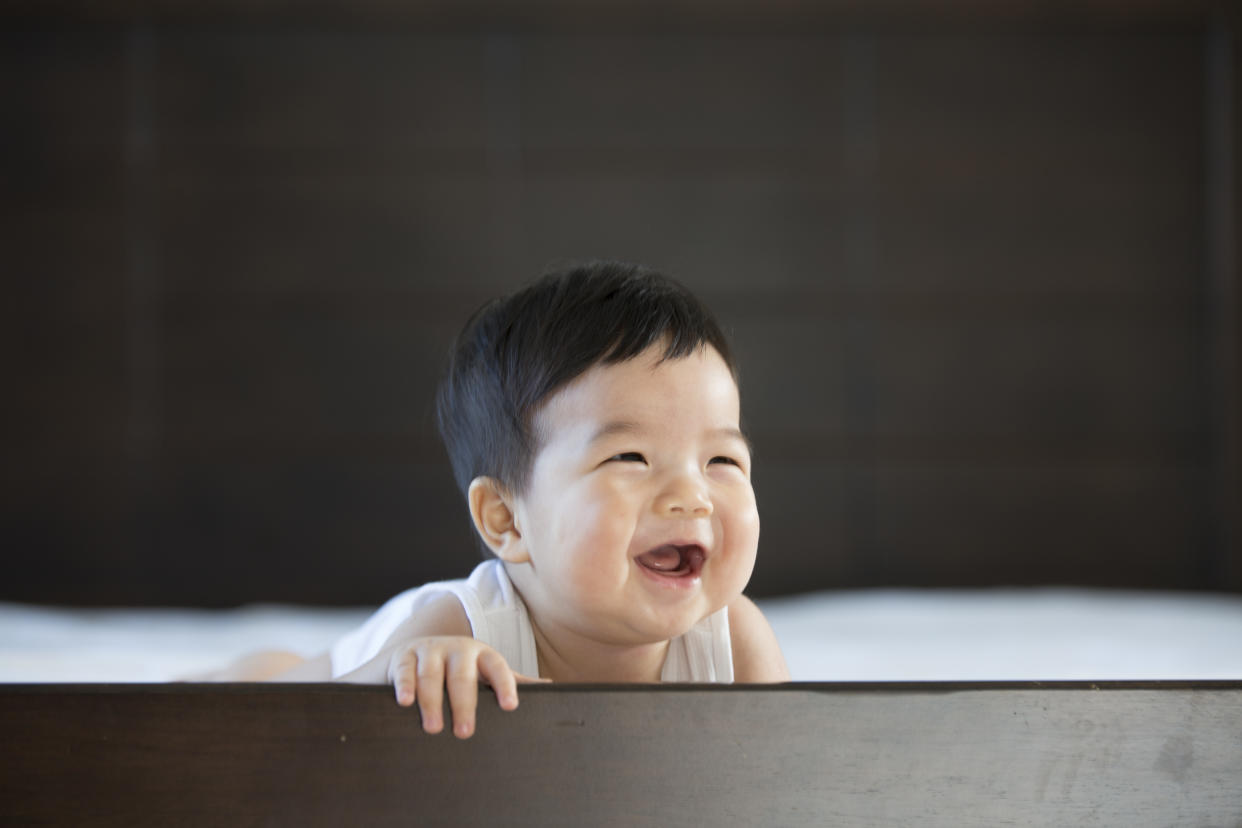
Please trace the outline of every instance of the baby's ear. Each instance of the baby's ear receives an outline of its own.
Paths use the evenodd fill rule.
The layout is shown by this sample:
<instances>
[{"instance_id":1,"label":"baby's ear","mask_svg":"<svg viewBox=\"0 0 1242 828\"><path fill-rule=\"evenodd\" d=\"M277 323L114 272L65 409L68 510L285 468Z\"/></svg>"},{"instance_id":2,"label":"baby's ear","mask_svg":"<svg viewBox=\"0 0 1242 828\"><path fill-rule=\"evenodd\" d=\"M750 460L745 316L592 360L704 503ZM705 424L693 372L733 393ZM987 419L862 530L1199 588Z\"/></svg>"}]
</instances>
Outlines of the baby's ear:
<instances>
[{"instance_id":1,"label":"baby's ear","mask_svg":"<svg viewBox=\"0 0 1242 828\"><path fill-rule=\"evenodd\" d=\"M530 560L514 518L513 501L503 485L493 477L479 476L472 481L468 490L468 501L471 515L476 529L483 540L497 557L508 563L523 563Z\"/></svg>"}]
</instances>

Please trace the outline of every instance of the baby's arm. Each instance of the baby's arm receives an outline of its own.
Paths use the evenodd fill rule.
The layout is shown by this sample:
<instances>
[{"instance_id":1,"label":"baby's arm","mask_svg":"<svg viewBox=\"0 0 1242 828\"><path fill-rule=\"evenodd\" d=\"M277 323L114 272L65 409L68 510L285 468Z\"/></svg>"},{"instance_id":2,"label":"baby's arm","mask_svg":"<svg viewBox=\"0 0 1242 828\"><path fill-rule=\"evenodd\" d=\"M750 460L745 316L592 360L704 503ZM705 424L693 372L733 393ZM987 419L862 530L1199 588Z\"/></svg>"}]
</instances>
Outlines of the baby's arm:
<instances>
[{"instance_id":1,"label":"baby's arm","mask_svg":"<svg viewBox=\"0 0 1242 828\"><path fill-rule=\"evenodd\" d=\"M478 682L482 678L492 686L502 709L513 710L518 704L516 685L518 680L532 680L515 673L497 651L472 637L468 620L458 600L450 594L433 600L399 626L374 658L352 672L340 677L340 681L360 683L393 683L398 704L409 707L418 702L424 731L437 734L443 727L443 693L447 686L455 736L466 739L473 733L478 694Z\"/></svg>"},{"instance_id":2,"label":"baby's arm","mask_svg":"<svg viewBox=\"0 0 1242 828\"><path fill-rule=\"evenodd\" d=\"M399 705L408 707L418 702L425 732L436 733L443 729L443 692L447 685L455 734L463 739L473 734L480 677L494 688L502 709L511 710L518 706L516 683L537 680L515 674L500 653L472 637L469 622L457 598L448 593L427 603L397 628L373 659L335 680L354 683L393 684ZM264 651L248 655L219 670L186 678L193 681L228 681L325 682L333 680L330 654L326 652L307 660L290 652Z\"/></svg>"},{"instance_id":3,"label":"baby's arm","mask_svg":"<svg viewBox=\"0 0 1242 828\"><path fill-rule=\"evenodd\" d=\"M740 596L729 605L728 612L734 667L734 678L737 683L768 683L789 681L790 675L775 634L757 606L745 596Z\"/></svg>"},{"instance_id":4,"label":"baby's arm","mask_svg":"<svg viewBox=\"0 0 1242 828\"><path fill-rule=\"evenodd\" d=\"M222 668L183 677L180 681L213 682L257 682L268 681L291 682L315 682L328 681L332 678L329 653L308 659L294 652L270 650L251 653L241 657Z\"/></svg>"}]
</instances>

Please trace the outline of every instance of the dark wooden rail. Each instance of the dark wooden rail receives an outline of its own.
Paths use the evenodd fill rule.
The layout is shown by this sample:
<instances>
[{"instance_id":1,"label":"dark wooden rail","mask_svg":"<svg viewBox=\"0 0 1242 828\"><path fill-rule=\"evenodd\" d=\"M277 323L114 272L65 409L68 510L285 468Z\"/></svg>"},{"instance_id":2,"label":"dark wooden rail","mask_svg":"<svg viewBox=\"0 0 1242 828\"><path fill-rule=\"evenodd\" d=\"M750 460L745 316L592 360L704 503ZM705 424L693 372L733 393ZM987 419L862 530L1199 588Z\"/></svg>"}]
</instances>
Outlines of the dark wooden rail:
<instances>
[{"instance_id":1,"label":"dark wooden rail","mask_svg":"<svg viewBox=\"0 0 1242 828\"><path fill-rule=\"evenodd\" d=\"M0 730L6 743L0 762L0 825L444 825L449 824L675 826L907 824L936 825L1237 825L1242 823L1242 682L887 684L794 684L774 687L636 686L524 687L520 710L508 714L484 703L476 736L468 741L422 734L416 713L396 707L387 688L337 685L11 685L0 688Z\"/></svg>"}]
</instances>

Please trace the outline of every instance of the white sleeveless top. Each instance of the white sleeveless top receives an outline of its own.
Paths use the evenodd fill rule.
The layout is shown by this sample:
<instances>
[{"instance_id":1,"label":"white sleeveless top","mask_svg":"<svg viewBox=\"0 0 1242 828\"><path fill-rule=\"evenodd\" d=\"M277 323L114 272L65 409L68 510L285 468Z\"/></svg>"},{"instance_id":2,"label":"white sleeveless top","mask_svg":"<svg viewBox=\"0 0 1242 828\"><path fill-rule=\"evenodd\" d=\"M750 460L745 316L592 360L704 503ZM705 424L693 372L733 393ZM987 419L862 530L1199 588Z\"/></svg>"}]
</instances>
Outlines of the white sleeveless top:
<instances>
[{"instance_id":1,"label":"white sleeveless top","mask_svg":"<svg viewBox=\"0 0 1242 828\"><path fill-rule=\"evenodd\" d=\"M389 600L359 628L340 639L330 650L332 673L334 678L355 670L375 656L398 626L433 598L446 593L456 595L466 612L474 638L496 649L516 672L534 677L539 675L536 645L527 609L500 561L493 559L481 563L467 579L431 583L405 591ZM671 640L661 675L661 681L732 683L734 678L727 606L701 620L685 634Z\"/></svg>"}]
</instances>

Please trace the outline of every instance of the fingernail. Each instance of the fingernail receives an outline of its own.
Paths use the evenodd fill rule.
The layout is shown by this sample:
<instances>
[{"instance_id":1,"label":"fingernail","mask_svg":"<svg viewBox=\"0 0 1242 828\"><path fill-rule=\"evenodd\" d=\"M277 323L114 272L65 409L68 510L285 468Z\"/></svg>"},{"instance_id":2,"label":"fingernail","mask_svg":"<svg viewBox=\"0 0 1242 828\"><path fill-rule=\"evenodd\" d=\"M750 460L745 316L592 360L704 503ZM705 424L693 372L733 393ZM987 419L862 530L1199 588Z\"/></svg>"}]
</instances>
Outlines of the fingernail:
<instances>
[{"instance_id":1,"label":"fingernail","mask_svg":"<svg viewBox=\"0 0 1242 828\"><path fill-rule=\"evenodd\" d=\"M460 738L467 738L471 735L472 729L472 723L465 721L455 723L455 734Z\"/></svg>"}]
</instances>

